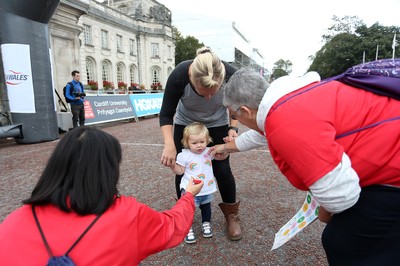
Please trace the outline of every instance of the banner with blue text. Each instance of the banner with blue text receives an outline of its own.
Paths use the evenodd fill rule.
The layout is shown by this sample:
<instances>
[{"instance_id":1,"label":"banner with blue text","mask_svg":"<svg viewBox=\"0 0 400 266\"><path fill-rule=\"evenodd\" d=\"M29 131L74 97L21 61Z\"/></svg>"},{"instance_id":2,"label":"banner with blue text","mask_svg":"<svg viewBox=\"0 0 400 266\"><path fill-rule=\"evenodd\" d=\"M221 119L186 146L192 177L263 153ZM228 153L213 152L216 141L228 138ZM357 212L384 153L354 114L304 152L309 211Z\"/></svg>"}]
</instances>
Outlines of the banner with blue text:
<instances>
[{"instance_id":1,"label":"banner with blue text","mask_svg":"<svg viewBox=\"0 0 400 266\"><path fill-rule=\"evenodd\" d=\"M154 115L159 114L161 108L163 93L152 93L150 94L131 94L117 95L119 94L111 95L89 95L85 97L85 124L89 125L94 124L115 121L141 117L149 115Z\"/></svg>"}]
</instances>

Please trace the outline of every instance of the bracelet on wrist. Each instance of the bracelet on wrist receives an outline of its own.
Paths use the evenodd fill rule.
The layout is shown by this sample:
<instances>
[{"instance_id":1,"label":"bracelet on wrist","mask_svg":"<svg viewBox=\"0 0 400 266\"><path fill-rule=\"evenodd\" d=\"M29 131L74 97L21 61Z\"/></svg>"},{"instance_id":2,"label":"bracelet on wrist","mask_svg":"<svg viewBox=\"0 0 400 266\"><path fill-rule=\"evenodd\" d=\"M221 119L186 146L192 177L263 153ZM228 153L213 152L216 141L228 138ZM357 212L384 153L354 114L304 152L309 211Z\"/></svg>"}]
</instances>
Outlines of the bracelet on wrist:
<instances>
[{"instance_id":1,"label":"bracelet on wrist","mask_svg":"<svg viewBox=\"0 0 400 266\"><path fill-rule=\"evenodd\" d=\"M228 128L228 132L230 130L235 130L237 134L238 132L238 127L233 126L229 126Z\"/></svg>"}]
</instances>

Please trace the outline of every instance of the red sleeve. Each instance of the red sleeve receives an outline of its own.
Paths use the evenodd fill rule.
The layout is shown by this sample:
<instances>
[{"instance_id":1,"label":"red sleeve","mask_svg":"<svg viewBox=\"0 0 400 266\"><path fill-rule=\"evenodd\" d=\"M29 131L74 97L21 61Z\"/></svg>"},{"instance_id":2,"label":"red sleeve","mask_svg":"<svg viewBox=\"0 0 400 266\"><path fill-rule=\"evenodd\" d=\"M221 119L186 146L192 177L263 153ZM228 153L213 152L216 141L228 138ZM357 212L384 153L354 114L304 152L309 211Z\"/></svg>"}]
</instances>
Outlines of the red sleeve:
<instances>
[{"instance_id":1,"label":"red sleeve","mask_svg":"<svg viewBox=\"0 0 400 266\"><path fill-rule=\"evenodd\" d=\"M190 193L185 193L177 202L174 207L170 210L162 212L161 213L148 207L145 204L139 211L139 217L143 217L138 223L139 243L148 243L145 245L139 245L141 260L152 254L159 252L166 249L174 247L181 243L189 231L193 221L195 208L194 201L194 196Z\"/></svg>"}]
</instances>

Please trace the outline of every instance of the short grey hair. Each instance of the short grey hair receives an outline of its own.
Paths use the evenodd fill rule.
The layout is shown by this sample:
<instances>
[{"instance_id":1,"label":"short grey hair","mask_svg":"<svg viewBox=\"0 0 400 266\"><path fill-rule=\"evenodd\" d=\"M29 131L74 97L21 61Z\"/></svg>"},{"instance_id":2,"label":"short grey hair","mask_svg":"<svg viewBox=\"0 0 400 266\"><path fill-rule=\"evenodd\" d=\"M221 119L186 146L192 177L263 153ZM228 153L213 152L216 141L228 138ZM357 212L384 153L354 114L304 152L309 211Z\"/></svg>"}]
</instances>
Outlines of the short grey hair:
<instances>
[{"instance_id":1,"label":"short grey hair","mask_svg":"<svg viewBox=\"0 0 400 266\"><path fill-rule=\"evenodd\" d=\"M242 106L246 106L252 109L258 109L260 103L269 85L263 77L259 73L254 70L250 68L242 68L236 72L231 76L229 80L224 87L224 96L223 105L233 110L236 110Z\"/></svg>"}]
</instances>

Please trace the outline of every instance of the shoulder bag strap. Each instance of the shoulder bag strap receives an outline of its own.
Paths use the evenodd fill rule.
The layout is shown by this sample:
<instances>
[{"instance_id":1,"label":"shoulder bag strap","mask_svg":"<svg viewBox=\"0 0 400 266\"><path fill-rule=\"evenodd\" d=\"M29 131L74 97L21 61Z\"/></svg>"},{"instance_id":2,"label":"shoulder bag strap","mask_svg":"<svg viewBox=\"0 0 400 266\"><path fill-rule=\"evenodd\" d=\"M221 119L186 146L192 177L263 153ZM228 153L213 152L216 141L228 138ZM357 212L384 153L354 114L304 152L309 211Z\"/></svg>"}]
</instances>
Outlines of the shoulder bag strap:
<instances>
[{"instance_id":1,"label":"shoulder bag strap","mask_svg":"<svg viewBox=\"0 0 400 266\"><path fill-rule=\"evenodd\" d=\"M46 247L48 253L50 257L54 257L52 252L44 235L43 231L41 227L35 211L35 207L36 206L32 205L32 211L37 225L39 230L42 237L42 239ZM71 251L78 243L83 237L91 228L97 221L100 218L101 214L100 214L96 216L96 217L91 223L68 250L65 254L65 256L69 256L68 255Z\"/></svg>"},{"instance_id":2,"label":"shoulder bag strap","mask_svg":"<svg viewBox=\"0 0 400 266\"><path fill-rule=\"evenodd\" d=\"M74 84L70 81L70 82L67 83L70 85L70 90L69 93L70 91L70 96L73 96L73 93L75 90Z\"/></svg>"},{"instance_id":3,"label":"shoulder bag strap","mask_svg":"<svg viewBox=\"0 0 400 266\"><path fill-rule=\"evenodd\" d=\"M50 257L53 257L53 254L50 247L49 246L42 229L39 222L38 218L36 214L35 207L36 206L32 205L32 210L35 221L41 235L43 241L45 245L47 251Z\"/></svg>"},{"instance_id":4,"label":"shoulder bag strap","mask_svg":"<svg viewBox=\"0 0 400 266\"><path fill-rule=\"evenodd\" d=\"M85 230L78 238L75 242L68 250L65 254L66 255L68 255L70 252L78 243L83 237L91 228L97 221L100 218L101 214L97 215L96 217L91 223Z\"/></svg>"}]
</instances>

